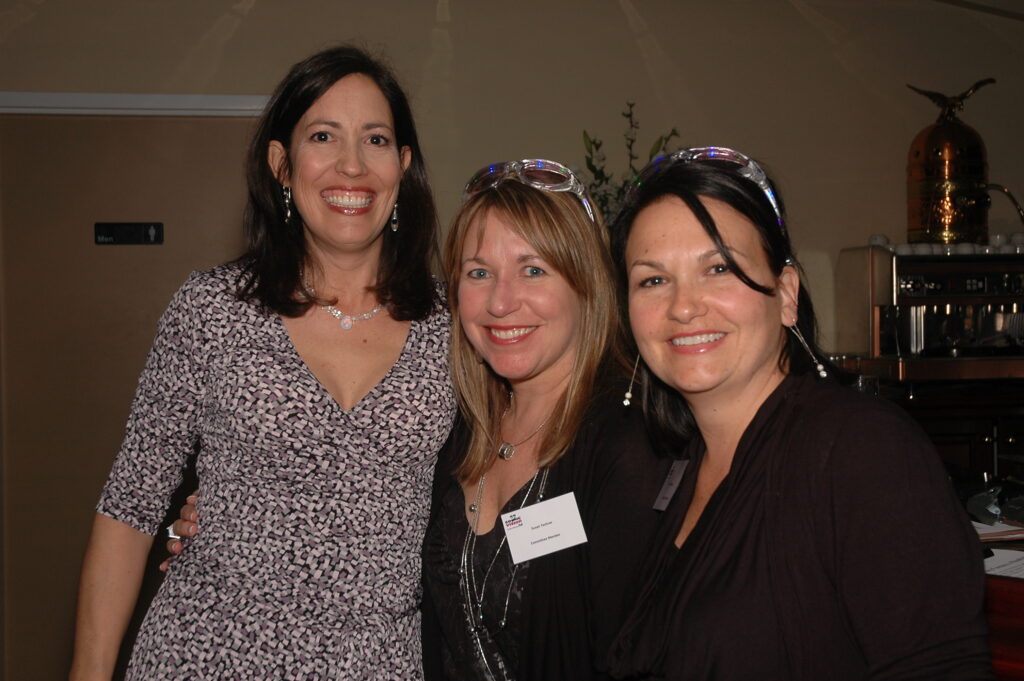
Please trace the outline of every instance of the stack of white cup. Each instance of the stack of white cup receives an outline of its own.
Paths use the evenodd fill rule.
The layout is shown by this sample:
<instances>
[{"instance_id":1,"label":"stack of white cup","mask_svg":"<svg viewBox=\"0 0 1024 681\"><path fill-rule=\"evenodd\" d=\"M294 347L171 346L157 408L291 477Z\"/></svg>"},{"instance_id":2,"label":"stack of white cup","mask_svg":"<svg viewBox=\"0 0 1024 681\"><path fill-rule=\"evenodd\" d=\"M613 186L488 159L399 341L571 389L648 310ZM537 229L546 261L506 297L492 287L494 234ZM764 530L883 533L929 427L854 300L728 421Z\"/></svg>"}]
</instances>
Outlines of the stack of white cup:
<instances>
[{"instance_id":1,"label":"stack of white cup","mask_svg":"<svg viewBox=\"0 0 1024 681\"><path fill-rule=\"evenodd\" d=\"M1008 236L1001 233L991 234L987 245L968 243L942 244L929 243L899 244L891 244L887 236L880 234L872 235L869 239L869 245L884 247L899 255L963 255L986 254L1024 254L1024 232L1016 232Z\"/></svg>"}]
</instances>

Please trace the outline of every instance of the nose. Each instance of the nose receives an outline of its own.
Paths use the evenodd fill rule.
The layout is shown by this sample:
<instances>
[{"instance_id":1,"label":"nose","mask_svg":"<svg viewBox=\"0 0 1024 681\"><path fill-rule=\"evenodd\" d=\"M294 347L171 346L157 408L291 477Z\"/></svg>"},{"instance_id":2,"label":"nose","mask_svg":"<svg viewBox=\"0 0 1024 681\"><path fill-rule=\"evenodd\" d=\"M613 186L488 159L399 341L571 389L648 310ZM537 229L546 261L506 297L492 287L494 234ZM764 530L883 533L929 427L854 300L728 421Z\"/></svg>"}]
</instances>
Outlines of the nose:
<instances>
[{"instance_id":1,"label":"nose","mask_svg":"<svg viewBox=\"0 0 1024 681\"><path fill-rule=\"evenodd\" d=\"M706 313L707 307L702 294L698 288L689 286L676 286L668 313L670 318L681 323L688 323Z\"/></svg>"},{"instance_id":2,"label":"nose","mask_svg":"<svg viewBox=\"0 0 1024 681\"><path fill-rule=\"evenodd\" d=\"M340 148L335 167L337 172L344 175L352 177L361 177L365 172L365 164L362 151L361 146L357 144L349 144L347 145L339 145Z\"/></svg>"},{"instance_id":3,"label":"nose","mask_svg":"<svg viewBox=\"0 0 1024 681\"><path fill-rule=\"evenodd\" d=\"M517 310L520 304L519 290L515 283L506 279L500 277L496 277L490 292L487 309L489 314L494 317L499 318L506 316Z\"/></svg>"}]
</instances>

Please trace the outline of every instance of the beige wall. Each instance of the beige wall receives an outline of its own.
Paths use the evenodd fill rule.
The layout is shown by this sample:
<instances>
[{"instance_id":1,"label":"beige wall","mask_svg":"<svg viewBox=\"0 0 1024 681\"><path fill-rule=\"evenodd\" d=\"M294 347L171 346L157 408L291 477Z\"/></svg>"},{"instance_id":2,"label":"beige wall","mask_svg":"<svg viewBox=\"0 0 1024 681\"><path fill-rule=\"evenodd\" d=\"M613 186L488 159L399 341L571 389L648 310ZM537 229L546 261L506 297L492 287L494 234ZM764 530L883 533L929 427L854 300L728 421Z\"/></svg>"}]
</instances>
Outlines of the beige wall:
<instances>
[{"instance_id":1,"label":"beige wall","mask_svg":"<svg viewBox=\"0 0 1024 681\"><path fill-rule=\"evenodd\" d=\"M97 495L118 447L135 384L162 308L191 269L208 267L238 254L243 189L240 159L253 119L188 119L0 116L0 181L3 187L3 405L4 635L7 679L57 679L66 673L78 571ZM93 223L99 221L163 221L166 242L159 246L94 246Z\"/></svg>"},{"instance_id":2,"label":"beige wall","mask_svg":"<svg viewBox=\"0 0 1024 681\"><path fill-rule=\"evenodd\" d=\"M673 125L687 144L716 143L734 146L766 160L786 195L793 233L830 337L832 267L840 247L863 244L873 232L901 241L905 234L905 161L910 141L938 112L933 105L906 89L905 82L953 94L984 76L999 79L968 102L964 119L981 133L989 147L990 177L1023 195L1024 22L928 0L573 0L500 3L471 0L282 1L254 0L16 0L0 5L0 91L266 94L294 60L336 41L353 40L389 56L411 95L444 219L451 215L467 175L489 160L542 155L582 167L582 128L605 139L610 166L622 170L622 102L635 99L641 124L639 149ZM188 270L214 263L234 253L242 192L240 155L249 122L0 116L0 213L3 476L4 628L7 678L58 679L67 658L76 575L92 504L118 442L134 382L160 310ZM163 220L168 242L162 247L93 247L91 227L96 220ZM990 220L993 232L1022 229L1007 201L996 196ZM990 5L1019 10L1019 2L990 0Z\"/></svg>"},{"instance_id":3,"label":"beige wall","mask_svg":"<svg viewBox=\"0 0 1024 681\"><path fill-rule=\"evenodd\" d=\"M1024 137L1019 132L1024 84L1024 11L1015 0L984 0L980 4L1017 12L1018 20L970 10L935 0L571 0L500 3L463 0L290 1L246 0L99 0L85 4L69 0L21 0L0 11L0 91L267 94L291 62L322 46L349 39L388 55L412 95L443 218L451 215L467 175L486 162L517 156L547 156L582 166L581 129L605 138L611 167L623 168L621 108L626 99L638 102L641 149L646 149L656 134L675 126L686 144L720 143L737 147L768 161L787 199L794 236L821 304L826 338L832 338L831 271L839 248L862 244L876 231L900 241L905 237L905 163L910 140L937 115L936 106L905 88L906 83L953 94L988 75L998 79L968 102L964 119L980 132L990 148L990 177L1024 194ZM995 232L1022 228L1005 198L996 197L990 221Z\"/></svg>"}]
</instances>

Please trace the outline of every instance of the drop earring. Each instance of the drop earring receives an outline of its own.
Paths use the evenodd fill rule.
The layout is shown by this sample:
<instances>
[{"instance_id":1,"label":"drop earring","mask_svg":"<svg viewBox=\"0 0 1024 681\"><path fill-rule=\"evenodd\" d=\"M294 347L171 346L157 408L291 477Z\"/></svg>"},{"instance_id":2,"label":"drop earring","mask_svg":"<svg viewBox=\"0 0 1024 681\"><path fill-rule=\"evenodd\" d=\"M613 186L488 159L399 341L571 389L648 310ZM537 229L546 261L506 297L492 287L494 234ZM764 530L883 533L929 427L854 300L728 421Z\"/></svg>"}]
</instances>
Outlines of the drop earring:
<instances>
[{"instance_id":1,"label":"drop earring","mask_svg":"<svg viewBox=\"0 0 1024 681\"><path fill-rule=\"evenodd\" d=\"M397 232L399 227L398 206L397 200L394 205L392 215L390 219L390 224L392 232Z\"/></svg>"},{"instance_id":2,"label":"drop earring","mask_svg":"<svg viewBox=\"0 0 1024 681\"><path fill-rule=\"evenodd\" d=\"M809 345L804 338L796 325L795 319L792 326L788 327L798 341L804 348L813 362L818 374L822 378L827 378L827 372L821 362L812 351Z\"/></svg>"},{"instance_id":3,"label":"drop earring","mask_svg":"<svg viewBox=\"0 0 1024 681\"><path fill-rule=\"evenodd\" d=\"M640 356L638 353L634 366L630 382L626 392L624 396L623 405L627 407L630 405L633 397L632 390L638 367Z\"/></svg>"},{"instance_id":4,"label":"drop earring","mask_svg":"<svg viewBox=\"0 0 1024 681\"><path fill-rule=\"evenodd\" d=\"M283 199L286 211L285 222L290 222L292 213L291 215L292 192L290 186L283 186L282 191Z\"/></svg>"}]
</instances>

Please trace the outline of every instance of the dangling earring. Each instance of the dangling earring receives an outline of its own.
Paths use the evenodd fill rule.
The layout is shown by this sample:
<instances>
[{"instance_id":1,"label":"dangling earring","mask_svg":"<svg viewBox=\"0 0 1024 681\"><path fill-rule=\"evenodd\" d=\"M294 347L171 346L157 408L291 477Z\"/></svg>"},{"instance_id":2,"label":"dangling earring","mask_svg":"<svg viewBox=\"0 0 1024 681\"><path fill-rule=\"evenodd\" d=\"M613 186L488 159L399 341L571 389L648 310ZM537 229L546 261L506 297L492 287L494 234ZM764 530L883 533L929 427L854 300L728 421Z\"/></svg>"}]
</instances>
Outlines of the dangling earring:
<instances>
[{"instance_id":1,"label":"dangling earring","mask_svg":"<svg viewBox=\"0 0 1024 681\"><path fill-rule=\"evenodd\" d=\"M626 392L624 396L623 405L627 407L631 404L631 399L633 398L632 389L637 371L640 356L638 353L634 366L630 382Z\"/></svg>"},{"instance_id":2,"label":"dangling earring","mask_svg":"<svg viewBox=\"0 0 1024 681\"><path fill-rule=\"evenodd\" d=\"M823 365L813 352L799 330L796 325L795 319L793 325L788 327L806 351L814 364L818 374L822 378L827 378L827 373Z\"/></svg>"},{"instance_id":3,"label":"dangling earring","mask_svg":"<svg viewBox=\"0 0 1024 681\"><path fill-rule=\"evenodd\" d=\"M394 233L398 231L399 223L399 219L397 210L398 206L397 200L394 205L392 215L390 221L391 229Z\"/></svg>"},{"instance_id":4,"label":"dangling earring","mask_svg":"<svg viewBox=\"0 0 1024 681\"><path fill-rule=\"evenodd\" d=\"M292 192L290 186L283 186L282 189L283 198L286 210L285 222L290 222L291 218L291 212Z\"/></svg>"}]
</instances>

